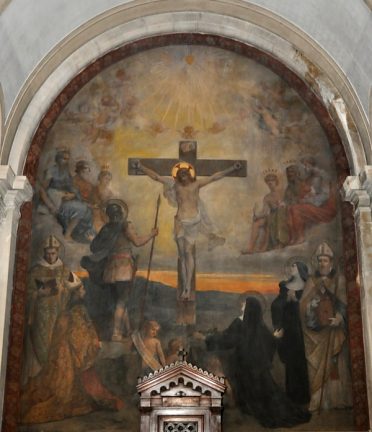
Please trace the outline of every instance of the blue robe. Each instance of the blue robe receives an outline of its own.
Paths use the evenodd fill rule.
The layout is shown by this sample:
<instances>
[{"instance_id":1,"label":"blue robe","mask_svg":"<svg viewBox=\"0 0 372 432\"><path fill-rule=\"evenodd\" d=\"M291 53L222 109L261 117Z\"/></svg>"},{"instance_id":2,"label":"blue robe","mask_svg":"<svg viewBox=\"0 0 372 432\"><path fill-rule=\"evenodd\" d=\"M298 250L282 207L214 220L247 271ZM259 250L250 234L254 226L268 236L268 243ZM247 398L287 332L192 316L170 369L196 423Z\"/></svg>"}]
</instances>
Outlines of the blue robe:
<instances>
[{"instance_id":1,"label":"blue robe","mask_svg":"<svg viewBox=\"0 0 372 432\"><path fill-rule=\"evenodd\" d=\"M75 198L71 200L62 200L58 208L57 219L63 229L64 234L72 219L79 218L79 222L72 232L73 239L80 242L88 242L87 236L94 235L95 233L93 226L93 216L92 211L88 205L82 201L79 191L74 187L72 178L68 170L60 170L56 164L47 170L46 177L50 179L49 185L47 191L48 194L52 194L52 190L63 192L75 193Z\"/></svg>"}]
</instances>

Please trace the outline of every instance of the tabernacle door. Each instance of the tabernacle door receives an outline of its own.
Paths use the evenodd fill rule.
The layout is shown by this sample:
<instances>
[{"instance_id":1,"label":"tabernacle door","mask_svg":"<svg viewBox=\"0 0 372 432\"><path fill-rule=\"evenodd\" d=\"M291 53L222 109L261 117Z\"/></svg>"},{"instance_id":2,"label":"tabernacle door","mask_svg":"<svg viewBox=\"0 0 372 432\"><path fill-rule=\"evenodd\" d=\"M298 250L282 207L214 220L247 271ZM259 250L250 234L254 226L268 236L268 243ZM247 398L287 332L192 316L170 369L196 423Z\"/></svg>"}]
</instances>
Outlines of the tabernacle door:
<instances>
[{"instance_id":1,"label":"tabernacle door","mask_svg":"<svg viewBox=\"0 0 372 432\"><path fill-rule=\"evenodd\" d=\"M204 432L204 427L203 416L159 416L159 420L158 425L159 425L158 432Z\"/></svg>"}]
</instances>

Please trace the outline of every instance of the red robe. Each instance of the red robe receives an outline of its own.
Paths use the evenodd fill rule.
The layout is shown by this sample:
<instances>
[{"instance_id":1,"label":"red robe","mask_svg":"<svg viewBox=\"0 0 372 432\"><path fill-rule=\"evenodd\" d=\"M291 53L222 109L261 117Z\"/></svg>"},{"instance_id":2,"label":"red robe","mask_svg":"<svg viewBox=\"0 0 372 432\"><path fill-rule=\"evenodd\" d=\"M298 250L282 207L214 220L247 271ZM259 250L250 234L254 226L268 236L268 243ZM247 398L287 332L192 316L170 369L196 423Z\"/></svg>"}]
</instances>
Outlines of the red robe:
<instances>
[{"instance_id":1,"label":"red robe","mask_svg":"<svg viewBox=\"0 0 372 432\"><path fill-rule=\"evenodd\" d=\"M331 188L329 198L325 203L318 207L309 203L301 203L288 206L288 213L291 244L295 243L304 238L304 233L306 228L312 225L320 223L329 223L336 215L337 211L336 192L334 188Z\"/></svg>"},{"instance_id":2,"label":"red robe","mask_svg":"<svg viewBox=\"0 0 372 432\"><path fill-rule=\"evenodd\" d=\"M109 405L113 408L120 409L124 406L123 402L105 388L100 381L93 367L94 362L99 350L99 341L96 332L84 306L80 304L65 312L58 318L53 335L48 362L39 374L28 382L21 399L22 412L21 423L42 423L61 420L68 417L86 414L94 410L95 402L105 406Z\"/></svg>"}]
</instances>

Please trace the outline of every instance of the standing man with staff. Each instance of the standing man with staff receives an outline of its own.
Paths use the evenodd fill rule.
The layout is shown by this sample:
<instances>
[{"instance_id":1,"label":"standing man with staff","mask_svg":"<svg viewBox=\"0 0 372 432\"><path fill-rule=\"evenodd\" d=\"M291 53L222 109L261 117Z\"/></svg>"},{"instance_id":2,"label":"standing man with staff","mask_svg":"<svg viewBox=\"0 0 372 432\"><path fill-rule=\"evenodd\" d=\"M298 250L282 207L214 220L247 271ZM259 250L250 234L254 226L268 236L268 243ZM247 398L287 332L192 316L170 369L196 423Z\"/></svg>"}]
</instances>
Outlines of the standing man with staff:
<instances>
[{"instance_id":1,"label":"standing man with staff","mask_svg":"<svg viewBox=\"0 0 372 432\"><path fill-rule=\"evenodd\" d=\"M323 242L318 247L315 253L317 268L314 274L307 280L302 298L300 302L300 310L304 335L305 353L308 369L311 397L309 410L314 411L347 408L352 406L351 395L351 380L348 360L347 341L346 293L343 277L337 273L334 264L334 253L327 243Z\"/></svg>"},{"instance_id":2,"label":"standing man with staff","mask_svg":"<svg viewBox=\"0 0 372 432\"><path fill-rule=\"evenodd\" d=\"M90 277L94 282L100 285L113 285L116 292L117 300L114 315L114 323L113 328L112 341L121 341L124 335L122 330L125 330L128 335L131 331L127 307L130 291L136 270L136 264L132 252L133 245L137 247L142 246L158 235L158 228L153 228L149 234L141 236L137 234L133 224L127 220L128 212L128 207L124 201L117 199L112 199L107 202L106 209L106 213L110 221L104 225L101 230L92 242L90 247L92 255L83 257L80 264L89 271Z\"/></svg>"}]
</instances>

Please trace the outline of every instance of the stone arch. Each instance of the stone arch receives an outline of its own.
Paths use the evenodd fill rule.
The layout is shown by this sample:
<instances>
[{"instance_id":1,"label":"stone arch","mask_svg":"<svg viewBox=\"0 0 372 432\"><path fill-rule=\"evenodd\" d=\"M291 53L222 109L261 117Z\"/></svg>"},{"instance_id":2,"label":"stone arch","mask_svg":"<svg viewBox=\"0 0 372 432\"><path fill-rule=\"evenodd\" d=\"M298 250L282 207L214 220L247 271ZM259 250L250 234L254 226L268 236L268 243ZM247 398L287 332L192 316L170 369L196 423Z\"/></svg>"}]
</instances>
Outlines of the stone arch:
<instances>
[{"instance_id":1,"label":"stone arch","mask_svg":"<svg viewBox=\"0 0 372 432\"><path fill-rule=\"evenodd\" d=\"M0 147L1 149L2 145L4 130L4 125L5 121L4 116L4 107L3 96L3 92L1 84L0 85Z\"/></svg>"},{"instance_id":2,"label":"stone arch","mask_svg":"<svg viewBox=\"0 0 372 432\"><path fill-rule=\"evenodd\" d=\"M372 137L372 88L371 86L369 93L369 124L370 134Z\"/></svg>"},{"instance_id":3,"label":"stone arch","mask_svg":"<svg viewBox=\"0 0 372 432\"><path fill-rule=\"evenodd\" d=\"M229 39L218 36L195 34L182 34L178 33L149 38L122 47L108 53L90 65L68 83L64 89L51 105L49 109L42 119L33 138L31 148L26 150L27 158L24 168L24 173L34 184L38 157L48 131L69 99L88 81L99 71L116 60L139 50L166 44L170 41L183 41L195 43L206 43L214 46L218 44L227 49L236 50L263 63L292 83L295 88L312 108L325 130L334 152L338 171L338 179L340 188L349 173L353 158L347 162L339 133L334 125L332 117L333 111L329 113L326 108L319 100L315 85L315 91L310 91L310 85L314 83L313 78L307 77L306 81L301 79L292 71L271 55L263 52L254 47ZM14 311L11 332L11 347L8 360L8 380L5 423L8 431L12 430L11 425L17 413L17 393L12 393L16 388L19 371L20 353L15 353L11 348L22 342L19 339L22 334L22 317L14 321ZM355 285L356 275L355 269L356 265L355 239L352 234L353 222L350 212L350 207L345 204L343 209L344 229L344 234L348 233L347 256L349 298L353 299L352 308L352 313L358 316L360 309L360 303L355 299L359 297L359 286ZM24 208L18 235L18 251L23 250L23 257L19 258L17 264L19 270L27 265L27 253L30 247L28 235L30 229L31 207L28 203ZM354 380L357 384L359 390L358 394L361 398L361 403L355 406L358 408L356 423L360 426L366 424L366 396L361 389L365 384L363 369L354 371ZM16 271L16 280L13 297L14 301L18 303L24 301L26 286L25 273L21 271ZM358 352L354 351L354 357L353 362L364 363L363 353L359 350L363 340L360 319L354 323L353 329L355 342L358 346Z\"/></svg>"},{"instance_id":4,"label":"stone arch","mask_svg":"<svg viewBox=\"0 0 372 432\"><path fill-rule=\"evenodd\" d=\"M371 161L370 129L357 97L338 67L325 52L296 27L260 7L227 0L213 3L186 1L176 8L165 1L159 1L156 8L150 5L139 3L130 10L124 5L106 13L83 26L55 49L28 80L18 98L5 125L1 163L10 166L16 175L23 175L32 139L43 118L60 92L70 83L75 76L89 64L121 45L168 33L201 33L222 36L240 42L272 56L310 86L314 94L322 103L336 128L346 154L350 170L349 185L352 191L361 191L370 177L359 175ZM349 192L345 196L358 207L362 203L359 196L363 195L365 214L369 211L369 199L366 195ZM29 215L21 222L20 233L27 234L29 229L30 206L26 205L23 213ZM348 208L348 226L344 229L353 229L353 216ZM368 261L361 261L360 274L368 271ZM364 298L364 314L368 312L368 299ZM367 285L361 280L362 288L367 291ZM361 236L358 236L358 248L361 248ZM351 241L350 250L356 247L355 242ZM365 340L370 341L367 329ZM357 285L353 293L360 293ZM9 279L13 277L11 269ZM365 367L361 363L362 373Z\"/></svg>"},{"instance_id":5,"label":"stone arch","mask_svg":"<svg viewBox=\"0 0 372 432\"><path fill-rule=\"evenodd\" d=\"M187 0L176 6L167 0L162 0L152 4L140 2L135 5L123 5L112 9L93 19L77 30L55 47L28 79L13 106L7 122L1 159L1 164L9 164L17 174L22 172L31 138L41 118L63 87L81 70L91 62L118 46L145 38L161 34L187 32L217 34L234 39L253 46L265 52L274 53L276 58L309 83L330 112L342 139L350 165L352 174L358 174L371 159L370 140L367 120L357 97L341 70L333 60L303 32L295 26L282 18L259 6L230 0L221 0L214 2Z\"/></svg>"}]
</instances>

